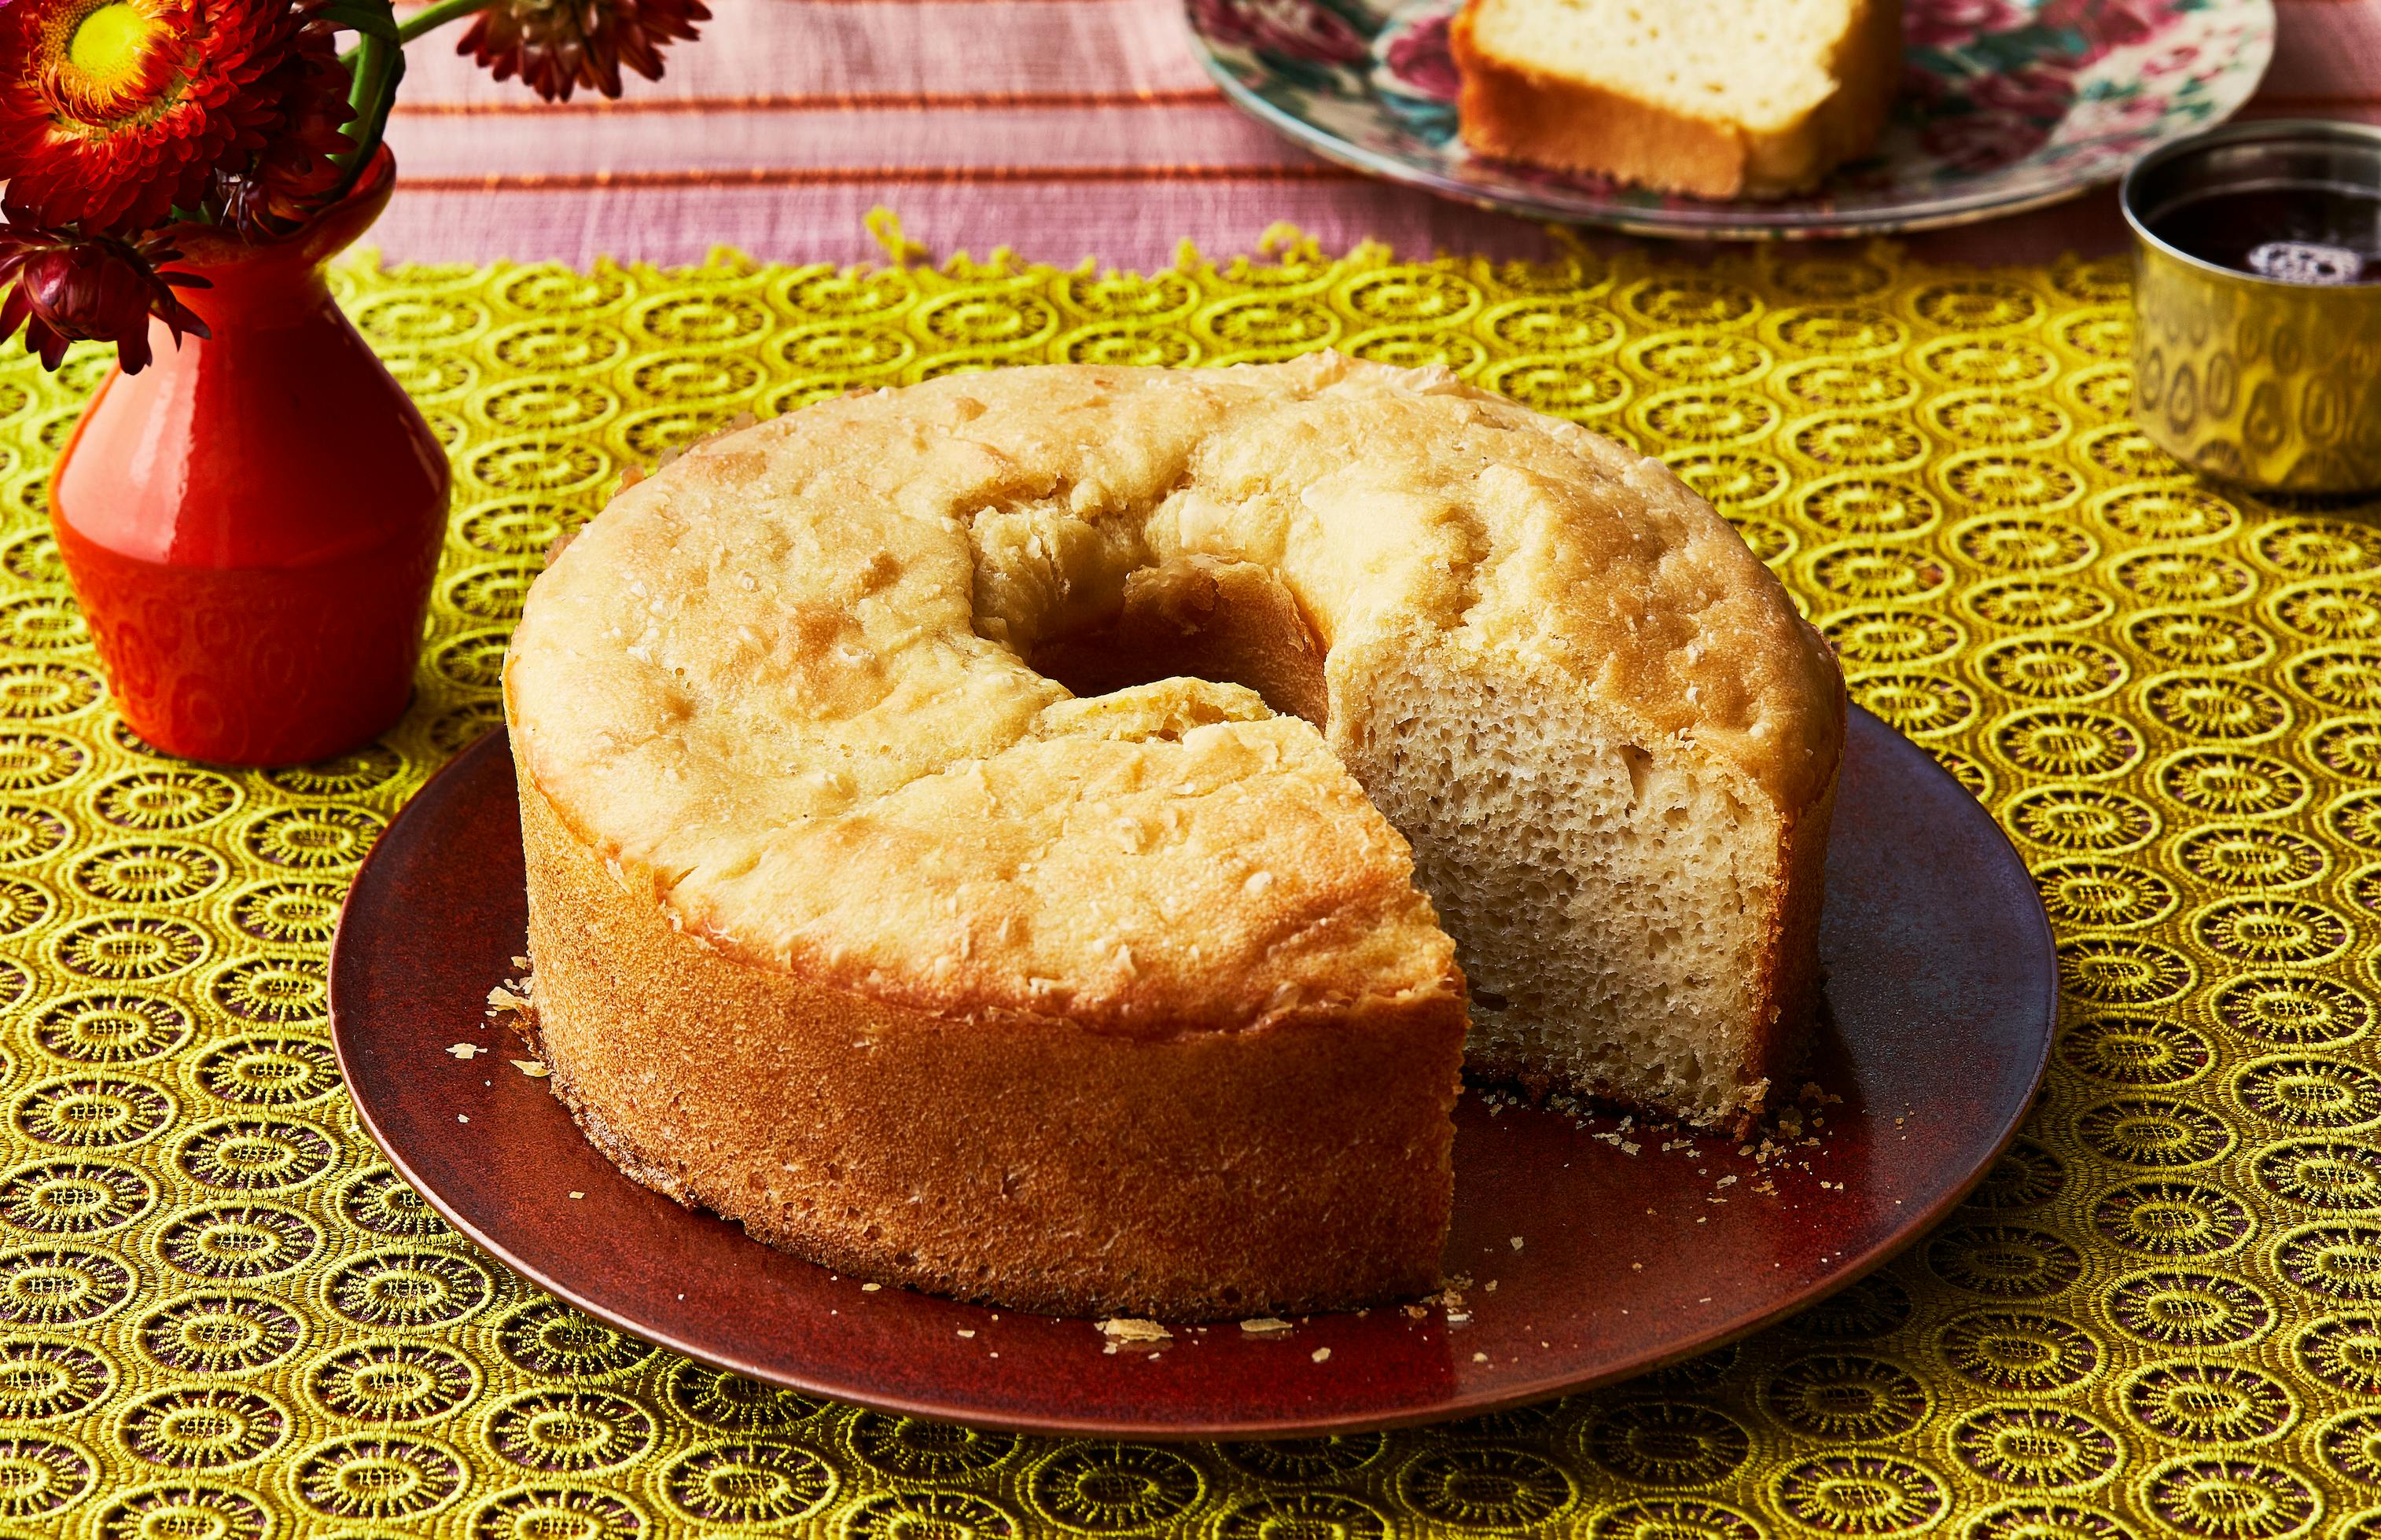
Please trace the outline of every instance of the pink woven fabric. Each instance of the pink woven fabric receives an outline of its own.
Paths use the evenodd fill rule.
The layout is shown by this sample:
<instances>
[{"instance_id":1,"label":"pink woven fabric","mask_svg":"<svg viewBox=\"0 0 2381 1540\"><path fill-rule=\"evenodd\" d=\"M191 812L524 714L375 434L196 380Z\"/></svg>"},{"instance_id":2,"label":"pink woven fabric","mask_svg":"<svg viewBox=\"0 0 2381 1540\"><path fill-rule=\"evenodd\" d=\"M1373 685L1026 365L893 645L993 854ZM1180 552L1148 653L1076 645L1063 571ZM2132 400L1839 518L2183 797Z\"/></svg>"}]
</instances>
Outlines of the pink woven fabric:
<instances>
[{"instance_id":1,"label":"pink woven fabric","mask_svg":"<svg viewBox=\"0 0 2381 1540\"><path fill-rule=\"evenodd\" d=\"M548 105L452 56L451 32L418 42L392 138L403 188L375 236L389 258L431 261L551 258L583 266L600 254L666 263L696 261L721 244L768 261L846 262L881 256L861 218L878 204L898 211L910 236L938 254L1009 245L1032 259L1068 263L1085 256L1137 269L1169 263L1185 237L1215 254L1252 250L1268 224L1289 220L1336 251L1370 236L1413 255L1446 249L1505 256L1540 255L1548 242L1539 227L1356 176L1308 156L1231 109L1207 81L1184 39L1180 0L720 0L702 42L673 50L665 81L632 80L626 99ZM2282 0L2277 55L2253 114L2381 119L2381 0ZM1923 256L1978 261L2044 260L2063 249L2110 250L2122 240L2112 193L2103 190L2055 209L1912 242Z\"/></svg>"}]
</instances>

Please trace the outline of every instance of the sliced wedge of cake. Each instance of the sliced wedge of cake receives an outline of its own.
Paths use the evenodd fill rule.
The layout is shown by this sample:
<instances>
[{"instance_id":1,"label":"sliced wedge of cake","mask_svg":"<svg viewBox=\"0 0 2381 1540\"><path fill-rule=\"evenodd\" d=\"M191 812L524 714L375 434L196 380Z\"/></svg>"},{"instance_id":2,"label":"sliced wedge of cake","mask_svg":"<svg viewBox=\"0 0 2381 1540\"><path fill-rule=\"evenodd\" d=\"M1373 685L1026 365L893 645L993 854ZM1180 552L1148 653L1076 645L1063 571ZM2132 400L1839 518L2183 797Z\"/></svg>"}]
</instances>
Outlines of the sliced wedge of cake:
<instances>
[{"instance_id":1,"label":"sliced wedge of cake","mask_svg":"<svg viewBox=\"0 0 2381 1540\"><path fill-rule=\"evenodd\" d=\"M1476 153L1612 177L1656 188L1714 199L1775 197L1808 189L1837 165L1867 152L1882 127L1899 79L1901 0L1469 0L1452 26L1451 44L1463 78L1459 110L1462 139Z\"/></svg>"}]
</instances>

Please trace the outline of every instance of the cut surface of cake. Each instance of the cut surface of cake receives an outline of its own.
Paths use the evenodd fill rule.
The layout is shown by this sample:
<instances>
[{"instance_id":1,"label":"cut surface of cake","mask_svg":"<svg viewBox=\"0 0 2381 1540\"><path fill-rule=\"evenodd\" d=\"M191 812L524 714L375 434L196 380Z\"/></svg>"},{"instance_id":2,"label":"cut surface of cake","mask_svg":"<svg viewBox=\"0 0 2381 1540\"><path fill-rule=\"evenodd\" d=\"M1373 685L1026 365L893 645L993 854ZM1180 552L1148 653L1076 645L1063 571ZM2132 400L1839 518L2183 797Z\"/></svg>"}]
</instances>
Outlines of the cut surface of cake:
<instances>
[{"instance_id":1,"label":"cut surface of cake","mask_svg":"<svg viewBox=\"0 0 2381 1540\"><path fill-rule=\"evenodd\" d=\"M1462 79L1458 113L1462 141L1475 152L1712 199L1776 197L1811 188L1838 164L1866 152L1883 127L1899 79L1900 0L1469 0L1450 29L1450 43Z\"/></svg>"},{"instance_id":2,"label":"cut surface of cake","mask_svg":"<svg viewBox=\"0 0 2381 1540\"><path fill-rule=\"evenodd\" d=\"M705 443L615 499L535 583L505 673L522 804L538 1022L556 1087L595 1141L638 1178L848 1272L1032 1308L1200 1317L1363 1304L1432 1287L1451 1200L1449 1112L1466 1050L1474 1070L1712 1122L1757 1107L1811 1013L1825 834L1843 731L1843 687L1827 649L1731 527L1658 462L1431 370L1404 371L1324 355L1275 366L1182 371L1065 366L971 374L825 404Z\"/></svg>"}]
</instances>

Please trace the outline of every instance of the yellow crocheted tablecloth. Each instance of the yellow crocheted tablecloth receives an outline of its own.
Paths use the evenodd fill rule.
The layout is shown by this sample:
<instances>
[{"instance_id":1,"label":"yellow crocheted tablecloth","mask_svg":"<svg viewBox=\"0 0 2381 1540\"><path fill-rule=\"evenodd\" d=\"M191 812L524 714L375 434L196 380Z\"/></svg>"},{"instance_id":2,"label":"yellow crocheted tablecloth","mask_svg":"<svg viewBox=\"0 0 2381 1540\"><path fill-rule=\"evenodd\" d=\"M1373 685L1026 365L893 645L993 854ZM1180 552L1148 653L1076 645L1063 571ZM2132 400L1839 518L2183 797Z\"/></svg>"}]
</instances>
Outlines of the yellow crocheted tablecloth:
<instances>
[{"instance_id":1,"label":"yellow crocheted tablecloth","mask_svg":"<svg viewBox=\"0 0 2381 1540\"><path fill-rule=\"evenodd\" d=\"M82 356L54 381L20 359L0 365L0 1534L162 1540L390 1534L556 1540L773 1530L844 1537L1191 1533L1224 1540L1513 1533L1680 1540L1938 1533L1966 1540L2338 1540L2381 1534L2381 1084L2373 937L2381 930L2381 510L2257 500L2186 477L2127 420L2127 273L2114 261L1980 274L1791 251L1698 270L1584 257L1547 268L1319 255L1293 245L1268 259L1121 276L995 261L930 268L345 269L339 293L453 452L455 512L415 708L384 741L330 765L231 774L159 758L114 717L43 518L44 476L104 359ZM1932 749L1996 813L2037 874L2060 938L2069 1009L2045 1101L2015 1150L1960 1214L1876 1277L1764 1336L1626 1387L1465 1425L1285 1445L1122 1447L971 1433L765 1391L619 1337L523 1285L447 1231L390 1174L342 1097L324 1027L324 952L341 889L377 831L433 769L491 721L505 635L553 537L599 506L617 477L731 418L960 369L1061 358L1193 365L1270 358L1325 345L1398 362L1445 361L1483 383L1659 453L1728 513L1839 648L1856 696Z\"/></svg>"}]
</instances>

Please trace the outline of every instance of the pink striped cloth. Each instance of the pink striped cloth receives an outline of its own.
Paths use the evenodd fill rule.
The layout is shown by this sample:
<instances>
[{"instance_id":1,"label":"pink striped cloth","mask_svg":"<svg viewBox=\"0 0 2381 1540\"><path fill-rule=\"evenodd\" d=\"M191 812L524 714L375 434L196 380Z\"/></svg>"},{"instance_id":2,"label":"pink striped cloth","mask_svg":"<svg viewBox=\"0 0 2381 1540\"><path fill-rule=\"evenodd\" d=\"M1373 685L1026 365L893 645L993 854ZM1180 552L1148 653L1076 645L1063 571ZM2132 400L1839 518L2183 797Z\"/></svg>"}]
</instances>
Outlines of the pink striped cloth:
<instances>
[{"instance_id":1,"label":"pink striped cloth","mask_svg":"<svg viewBox=\"0 0 2381 1540\"><path fill-rule=\"evenodd\" d=\"M401 165L402 188L374 236L391 260L556 259L582 267L600 255L679 264L726 244L764 261L843 262L881 257L862 216L879 204L898 212L909 235L938 255L1008 245L1028 258L1067 264L1084 257L1138 269L1168 264L1185 237L1214 255L1252 250L1268 224L1288 220L1336 252L1369 236L1412 256L1446 249L1503 257L1542 254L1548 239L1537 226L1364 178L1316 160L1241 115L1208 83L1185 38L1181 0L718 0L702 42L674 48L664 81L631 80L625 99L545 105L514 82L498 84L452 53L453 29L417 42L391 138ZM2281 0L2277 55L2252 114L2381 119L2381 0ZM1919 255L1972 261L2044 261L2064 249L2111 250L2122 241L2112 192L2104 189L2054 209L1912 241Z\"/></svg>"}]
</instances>

